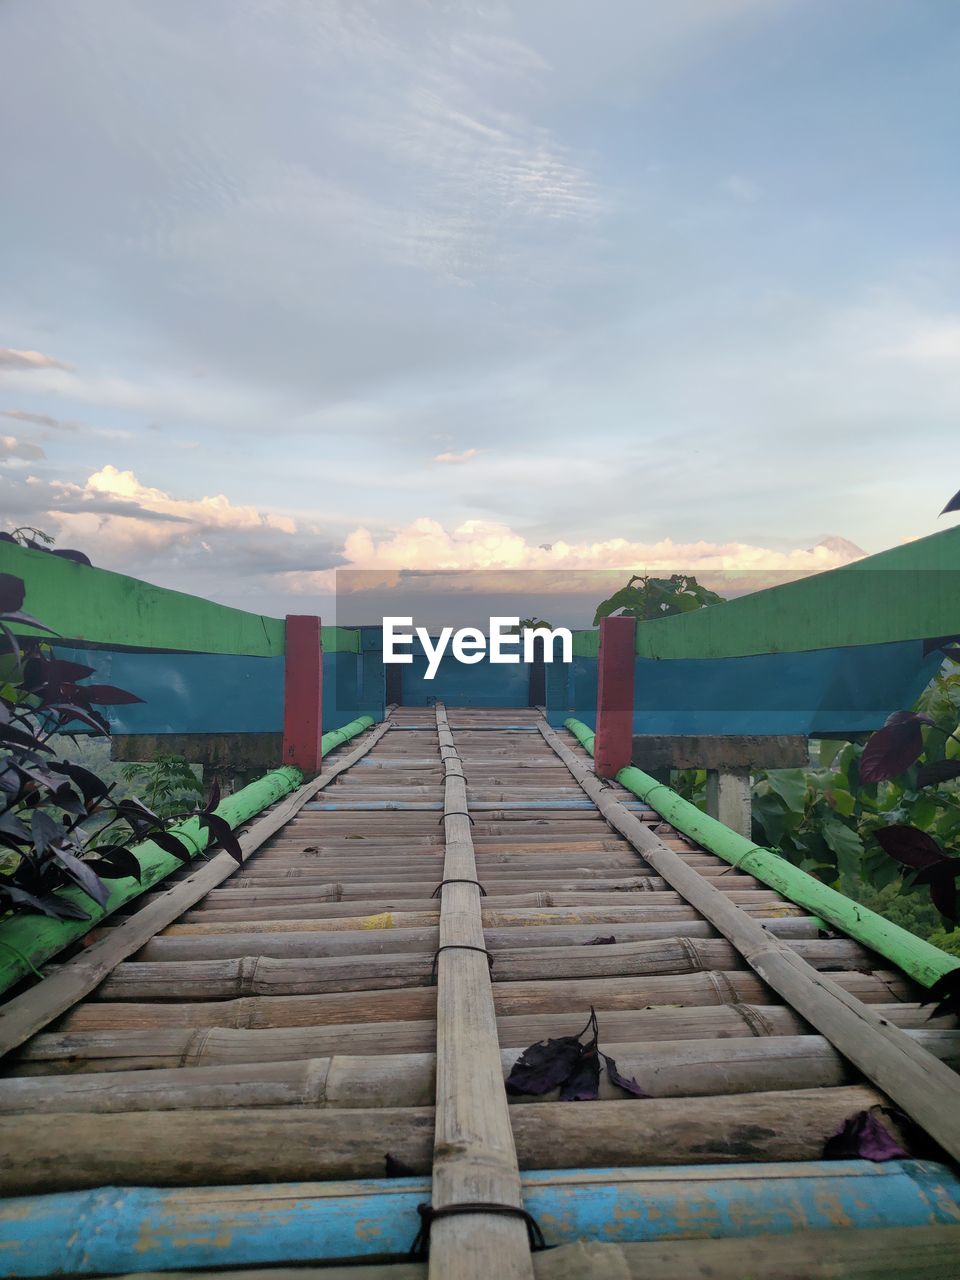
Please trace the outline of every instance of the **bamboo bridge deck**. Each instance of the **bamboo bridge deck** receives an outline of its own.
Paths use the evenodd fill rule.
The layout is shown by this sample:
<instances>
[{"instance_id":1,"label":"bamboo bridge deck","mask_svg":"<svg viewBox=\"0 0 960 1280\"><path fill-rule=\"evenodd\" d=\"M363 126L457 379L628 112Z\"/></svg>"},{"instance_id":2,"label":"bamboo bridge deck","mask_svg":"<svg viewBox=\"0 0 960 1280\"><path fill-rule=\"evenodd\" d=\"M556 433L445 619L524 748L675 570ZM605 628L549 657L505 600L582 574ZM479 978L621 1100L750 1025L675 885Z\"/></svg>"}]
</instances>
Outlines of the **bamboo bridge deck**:
<instances>
[{"instance_id":1,"label":"bamboo bridge deck","mask_svg":"<svg viewBox=\"0 0 960 1280\"><path fill-rule=\"evenodd\" d=\"M42 1012L44 982L12 998L5 1013L28 1007L37 1029L5 1059L0 1088L0 1190L5 1197L48 1197L34 1274L122 1274L182 1271L242 1276L457 1277L954 1276L960 1209L936 1191L937 1163L822 1162L824 1143L850 1117L890 1098L866 1077L883 1078L885 1045L913 1051L907 1069L929 1078L931 1098L960 1060L955 1018L930 1019L917 986L883 960L678 833L618 784L594 782L588 754L534 711L402 708L328 758L322 778L247 827L244 864L207 892L194 865L114 918L51 971L65 983L75 971L77 1000ZM601 1050L650 1097L633 1097L602 1072L598 1101L506 1095L501 1079L527 1045L582 1031L595 1009ZM415 1205L432 1197L434 1210L428 1262L402 1260L419 1224ZM897 1178L917 1185L917 1216L893 1222L886 1197ZM859 1018L875 1070L853 1067L846 1019ZM532 1254L522 1204L553 1247ZM365 1244L338 1267L344 1231ZM655 1224L646 1240L631 1233L642 1217Z\"/></svg>"}]
</instances>

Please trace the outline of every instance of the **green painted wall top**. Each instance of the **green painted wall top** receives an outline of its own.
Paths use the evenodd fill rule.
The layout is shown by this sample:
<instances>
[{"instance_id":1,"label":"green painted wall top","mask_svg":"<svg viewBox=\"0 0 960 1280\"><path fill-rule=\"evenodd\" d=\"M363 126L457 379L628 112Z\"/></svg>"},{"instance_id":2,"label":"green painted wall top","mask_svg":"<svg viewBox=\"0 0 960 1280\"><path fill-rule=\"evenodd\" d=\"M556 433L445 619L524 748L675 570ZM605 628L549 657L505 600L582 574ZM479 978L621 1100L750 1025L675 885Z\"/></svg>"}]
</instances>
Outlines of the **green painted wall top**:
<instances>
[{"instance_id":1,"label":"green painted wall top","mask_svg":"<svg viewBox=\"0 0 960 1280\"><path fill-rule=\"evenodd\" d=\"M22 578L26 586L25 609L66 639L112 646L254 656L279 656L285 652L285 621L239 610L99 568L87 566L47 553L0 541L0 571ZM330 651L359 652L359 632L335 627L323 627L323 645Z\"/></svg>"},{"instance_id":2,"label":"green painted wall top","mask_svg":"<svg viewBox=\"0 0 960 1280\"><path fill-rule=\"evenodd\" d=\"M636 653L645 658L719 658L883 643L960 634L960 525L837 568L730 600L722 605L644 623L637 627ZM573 652L578 657L597 657L600 633L595 629L573 633Z\"/></svg>"}]
</instances>

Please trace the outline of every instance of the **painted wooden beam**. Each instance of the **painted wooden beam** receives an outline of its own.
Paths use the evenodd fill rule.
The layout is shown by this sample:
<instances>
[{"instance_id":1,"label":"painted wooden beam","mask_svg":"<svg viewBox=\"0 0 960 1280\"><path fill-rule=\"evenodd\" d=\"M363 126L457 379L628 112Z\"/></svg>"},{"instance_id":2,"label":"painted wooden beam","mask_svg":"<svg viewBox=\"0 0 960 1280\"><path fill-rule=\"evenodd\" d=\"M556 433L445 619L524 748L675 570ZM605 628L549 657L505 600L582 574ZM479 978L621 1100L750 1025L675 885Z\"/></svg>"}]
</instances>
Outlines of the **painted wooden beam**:
<instances>
[{"instance_id":1,"label":"painted wooden beam","mask_svg":"<svg viewBox=\"0 0 960 1280\"><path fill-rule=\"evenodd\" d=\"M283 763L297 767L308 777L320 772L322 757L322 698L323 676L321 621L319 617L304 615L286 615L285 677L284 682L284 723L282 757Z\"/></svg>"},{"instance_id":2,"label":"painted wooden beam","mask_svg":"<svg viewBox=\"0 0 960 1280\"><path fill-rule=\"evenodd\" d=\"M634 657L636 621L633 617L615 616L601 619L598 672L595 761L597 775L604 777L614 777L619 770L630 763L632 752L635 662Z\"/></svg>"}]
</instances>

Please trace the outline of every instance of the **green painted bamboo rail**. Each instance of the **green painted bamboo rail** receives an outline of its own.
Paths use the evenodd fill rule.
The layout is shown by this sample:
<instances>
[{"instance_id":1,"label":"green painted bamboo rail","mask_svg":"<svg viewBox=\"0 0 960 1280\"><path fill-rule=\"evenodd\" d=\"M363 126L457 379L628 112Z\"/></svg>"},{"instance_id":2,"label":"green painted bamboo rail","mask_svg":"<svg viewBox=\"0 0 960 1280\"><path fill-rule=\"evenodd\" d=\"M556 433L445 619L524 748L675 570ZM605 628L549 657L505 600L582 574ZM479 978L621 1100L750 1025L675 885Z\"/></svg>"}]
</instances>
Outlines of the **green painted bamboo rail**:
<instances>
[{"instance_id":1,"label":"green painted bamboo rail","mask_svg":"<svg viewBox=\"0 0 960 1280\"><path fill-rule=\"evenodd\" d=\"M945 974L960 967L960 959L952 956L817 880L775 852L756 845L708 815L667 786L632 765L618 771L616 781L644 801L673 826L730 864L744 871L893 962L923 986L928 987ZM570 717L564 725L592 756L595 735L583 722Z\"/></svg>"},{"instance_id":2,"label":"green painted bamboo rail","mask_svg":"<svg viewBox=\"0 0 960 1280\"><path fill-rule=\"evenodd\" d=\"M56 895L73 902L89 913L87 920L57 920L33 914L16 914L0 922L0 993L6 990L31 972L39 973L39 966L88 932L106 917L151 888L183 865L175 856L164 851L150 840L132 847L141 868L140 882L131 877L109 881L110 893L105 907L100 907L78 887L63 888ZM282 766L224 799L215 811L235 829L298 787L303 779L300 770L290 766ZM322 735L322 750L324 755L374 724L370 716L362 716L341 728ZM201 829L196 818L191 818L171 828L172 833L182 837L195 854L201 852L209 841L209 833Z\"/></svg>"}]
</instances>

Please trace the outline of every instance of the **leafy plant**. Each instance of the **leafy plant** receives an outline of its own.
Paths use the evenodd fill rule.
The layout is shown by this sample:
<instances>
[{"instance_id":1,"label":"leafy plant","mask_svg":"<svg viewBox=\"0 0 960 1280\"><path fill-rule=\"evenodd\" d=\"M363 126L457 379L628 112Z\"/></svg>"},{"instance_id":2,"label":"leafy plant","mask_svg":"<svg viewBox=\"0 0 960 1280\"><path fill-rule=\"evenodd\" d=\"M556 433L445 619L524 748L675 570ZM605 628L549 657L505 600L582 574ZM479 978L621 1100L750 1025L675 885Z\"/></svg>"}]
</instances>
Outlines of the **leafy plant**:
<instances>
[{"instance_id":1,"label":"leafy plant","mask_svg":"<svg viewBox=\"0 0 960 1280\"><path fill-rule=\"evenodd\" d=\"M960 669L950 664L934 679L911 712L895 712L865 745L822 740L812 768L772 771L756 775L753 804L754 838L826 882L839 884L856 897L858 883L880 890L892 886L883 914L890 915L893 895L931 890L935 907L952 927L957 917L955 886L960 860L950 855L960 841L960 795L955 780L960 777Z\"/></svg>"},{"instance_id":2,"label":"leafy plant","mask_svg":"<svg viewBox=\"0 0 960 1280\"><path fill-rule=\"evenodd\" d=\"M90 566L91 562L85 554L74 549L58 548L53 547L54 538L42 530L31 526L19 526L11 532L0 531L0 541L10 542L34 550L44 552L79 563Z\"/></svg>"},{"instance_id":3,"label":"leafy plant","mask_svg":"<svg viewBox=\"0 0 960 1280\"><path fill-rule=\"evenodd\" d=\"M121 775L125 781L135 784L152 810L162 817L174 817L194 802L196 797L203 796L203 787L192 766L183 756L174 754L157 754L151 762L125 764L122 768Z\"/></svg>"},{"instance_id":4,"label":"leafy plant","mask_svg":"<svg viewBox=\"0 0 960 1280\"><path fill-rule=\"evenodd\" d=\"M22 610L25 594L24 582L12 575L0 573L0 848L5 851L0 877L0 911L36 911L58 919L90 919L83 907L55 892L64 886L77 885L100 907L109 899L105 880L128 877L140 879L140 866L130 846L147 838L185 862L192 854L151 807L132 797L115 799L112 788L99 775L62 755L61 744L81 731L108 736L110 727L97 707L139 702L138 696L110 685L85 683L95 669L54 657L47 640L19 637L13 628L24 626L53 635L49 628ZM201 826L239 861L240 846L225 820L214 812L220 796L216 786L204 809L197 814ZM92 819L101 823L94 858L89 857L90 837L87 828Z\"/></svg>"},{"instance_id":5,"label":"leafy plant","mask_svg":"<svg viewBox=\"0 0 960 1280\"><path fill-rule=\"evenodd\" d=\"M694 576L678 573L666 578L643 575L633 575L625 586L598 605L594 618L594 626L602 619L617 613L643 620L651 620L661 617L689 612L711 605L723 603L723 597L699 584Z\"/></svg>"}]
</instances>

